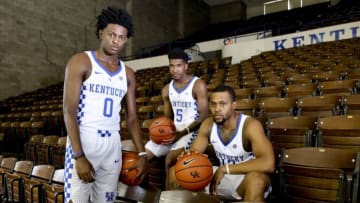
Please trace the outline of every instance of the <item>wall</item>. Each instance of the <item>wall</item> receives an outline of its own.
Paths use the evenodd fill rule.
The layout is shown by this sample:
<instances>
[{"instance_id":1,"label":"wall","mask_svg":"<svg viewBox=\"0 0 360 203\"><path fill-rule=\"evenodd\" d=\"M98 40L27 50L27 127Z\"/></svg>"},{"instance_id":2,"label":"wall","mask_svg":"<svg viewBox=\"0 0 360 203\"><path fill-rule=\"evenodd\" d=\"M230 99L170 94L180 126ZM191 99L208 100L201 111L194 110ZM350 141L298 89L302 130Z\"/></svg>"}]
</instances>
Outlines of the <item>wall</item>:
<instances>
[{"instance_id":1,"label":"wall","mask_svg":"<svg viewBox=\"0 0 360 203\"><path fill-rule=\"evenodd\" d=\"M226 45L224 45L224 40L219 39L205 42L198 43L197 46L202 52L207 51L211 51L222 50L222 58L228 57L232 57L232 64L235 64L266 51L272 51L320 43L351 38L360 37L360 21L348 23L332 26L300 32L262 39L256 39L258 35L255 33L252 35L236 36L240 38L233 38L233 42ZM136 70L145 68L158 67L168 65L168 60L165 54L164 56L128 61L125 63ZM194 54L192 58L195 61L204 60Z\"/></svg>"},{"instance_id":2,"label":"wall","mask_svg":"<svg viewBox=\"0 0 360 203\"><path fill-rule=\"evenodd\" d=\"M96 17L102 9L110 5L114 5L126 9L133 16L135 28L135 37L129 40L125 48L119 55L128 56L138 52L143 47L173 40L177 38L177 10L174 6L178 0L157 1L145 0L64 0L0 0L0 7L0 46L1 50L0 55L0 100L44 87L62 82L66 63L71 55L84 50L95 49L98 45L98 40L95 34Z\"/></svg>"},{"instance_id":3,"label":"wall","mask_svg":"<svg viewBox=\"0 0 360 203\"><path fill-rule=\"evenodd\" d=\"M179 26L183 26L183 31L178 37L180 38L188 36L193 33L199 31L208 25L210 17L209 18L210 12L210 7L202 1L196 0L180 0L178 1L183 3L183 10L179 10L180 17L182 17L178 23Z\"/></svg>"},{"instance_id":4,"label":"wall","mask_svg":"<svg viewBox=\"0 0 360 203\"><path fill-rule=\"evenodd\" d=\"M221 5L219 5L211 7L210 11L210 23L215 24L223 22L233 21L240 20L245 20L246 18L246 5L240 1L238 2L234 2Z\"/></svg>"},{"instance_id":5,"label":"wall","mask_svg":"<svg viewBox=\"0 0 360 203\"><path fill-rule=\"evenodd\" d=\"M238 63L262 52L267 51L273 51L290 48L314 44L351 38L360 37L360 21L348 23L332 26L300 32L284 35L257 40L249 41L239 41L239 43L235 43L228 45L223 48L222 53L223 57L232 57L232 63Z\"/></svg>"},{"instance_id":6,"label":"wall","mask_svg":"<svg viewBox=\"0 0 360 203\"><path fill-rule=\"evenodd\" d=\"M127 55L140 54L141 48L148 47L171 41L177 39L177 0L156 1L152 0L132 0L132 5L131 12L134 17L135 35L132 46L132 53Z\"/></svg>"},{"instance_id":7,"label":"wall","mask_svg":"<svg viewBox=\"0 0 360 203\"><path fill-rule=\"evenodd\" d=\"M92 23L96 12L103 6L103 2L99 1L75 1L65 0L61 1L53 0L2 0L0 4L0 24L1 28L0 33L0 71L0 99L2 99L53 84L58 83L63 80L63 76L65 64L69 57L76 52L87 48L91 48L93 44L88 42L96 40L95 35L93 30L86 27Z\"/></svg>"}]
</instances>

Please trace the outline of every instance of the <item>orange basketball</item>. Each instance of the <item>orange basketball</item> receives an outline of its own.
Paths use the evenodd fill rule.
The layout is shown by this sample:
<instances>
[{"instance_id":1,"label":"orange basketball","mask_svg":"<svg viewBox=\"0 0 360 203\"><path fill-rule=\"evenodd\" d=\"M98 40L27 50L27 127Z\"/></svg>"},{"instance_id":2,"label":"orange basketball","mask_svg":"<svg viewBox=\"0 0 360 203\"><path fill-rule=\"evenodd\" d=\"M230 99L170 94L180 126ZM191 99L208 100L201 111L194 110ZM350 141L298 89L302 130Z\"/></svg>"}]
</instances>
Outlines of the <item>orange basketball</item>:
<instances>
[{"instance_id":1,"label":"orange basketball","mask_svg":"<svg viewBox=\"0 0 360 203\"><path fill-rule=\"evenodd\" d=\"M149 128L150 139L157 144L170 143L168 142L174 140L175 136L176 128L172 120L167 117L163 116L155 119L153 121L150 125Z\"/></svg>"},{"instance_id":2,"label":"orange basketball","mask_svg":"<svg viewBox=\"0 0 360 203\"><path fill-rule=\"evenodd\" d=\"M212 164L206 154L190 153L191 154L186 153L182 158L178 159L175 166L175 175L178 182L181 187L188 190L194 191L198 191L204 189L210 182L212 180L213 174Z\"/></svg>"},{"instance_id":3,"label":"orange basketball","mask_svg":"<svg viewBox=\"0 0 360 203\"><path fill-rule=\"evenodd\" d=\"M139 185L141 183L141 179L139 178L135 179L136 175L138 174L138 170L136 169L129 171L127 169L133 166L138 161L139 157L137 152L129 151L122 151L122 166L120 174L120 181L126 184L131 186L135 185Z\"/></svg>"}]
</instances>

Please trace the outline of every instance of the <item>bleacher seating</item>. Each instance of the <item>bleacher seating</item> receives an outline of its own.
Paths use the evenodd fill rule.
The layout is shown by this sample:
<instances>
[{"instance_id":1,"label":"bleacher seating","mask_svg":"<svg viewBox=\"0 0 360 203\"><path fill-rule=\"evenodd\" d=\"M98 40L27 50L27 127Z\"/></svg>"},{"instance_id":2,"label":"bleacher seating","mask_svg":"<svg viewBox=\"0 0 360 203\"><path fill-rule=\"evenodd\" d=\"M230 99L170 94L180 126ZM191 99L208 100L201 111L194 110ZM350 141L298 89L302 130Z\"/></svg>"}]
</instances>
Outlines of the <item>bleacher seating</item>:
<instances>
[{"instance_id":1,"label":"bleacher seating","mask_svg":"<svg viewBox=\"0 0 360 203\"><path fill-rule=\"evenodd\" d=\"M189 63L189 72L202 78L207 84L209 92L219 84L226 84L234 88L237 96L237 104L236 111L248 114L261 121L274 148L277 162L283 164L287 162L285 156L289 149L304 147L328 147L345 149L350 148L356 151L360 150L358 136L358 122L349 121L349 119L355 120L360 114L360 88L359 84L360 76L360 38L349 39L281 50L265 52L236 64L231 64L231 58L221 59L211 59ZM0 172L3 181L23 170L18 168L14 169L15 161L7 157L16 153L17 160L25 159L35 165L42 164L50 164L56 169L63 169L66 138L66 132L63 118L62 103L62 83L44 88L13 97L0 102L0 117L1 151L5 158L1 161ZM145 141L149 139L147 128L152 119L163 115L163 106L161 96L161 89L169 82L171 78L167 67L155 67L136 71L136 77L137 82L136 97L139 120ZM148 179L150 187L155 187L151 197L173 200L179 195L186 195L182 192L172 193L159 193L164 187L164 158L159 158L152 161L149 167L150 172ZM50 186L43 188L52 188L52 194L48 191L44 193L49 202L54 202L55 197L62 201L62 184L60 180L49 176ZM134 146L129 146L124 143L130 138L126 126L126 115L123 109L121 115L122 120L120 132L124 148L134 150ZM2 181L1 194L2 199L17 199L22 197L12 195L16 190L11 191L11 186L7 189L5 184L9 184L10 178L7 183ZM39 143L33 140L33 136L40 134L44 137L54 135L56 141L49 143ZM287 168L283 169L278 165L276 176L278 183L282 183L284 175L292 173ZM121 192L132 190L139 191L144 195L141 200L148 197L141 187L127 188ZM313 22L309 25L296 28L309 29L321 21L307 19ZM348 8L346 13L358 13L359 5L352 8ZM288 192L294 183L285 180ZM26 176L30 176L32 168L24 172ZM248 22L258 21L263 22L263 17ZM278 187L277 192L285 188ZM283 148L286 153L281 155ZM51 185L56 183L56 189ZM25 150L21 150L25 143ZM128 194L118 193L124 196ZM348 131L353 134L347 135Z\"/></svg>"}]
</instances>

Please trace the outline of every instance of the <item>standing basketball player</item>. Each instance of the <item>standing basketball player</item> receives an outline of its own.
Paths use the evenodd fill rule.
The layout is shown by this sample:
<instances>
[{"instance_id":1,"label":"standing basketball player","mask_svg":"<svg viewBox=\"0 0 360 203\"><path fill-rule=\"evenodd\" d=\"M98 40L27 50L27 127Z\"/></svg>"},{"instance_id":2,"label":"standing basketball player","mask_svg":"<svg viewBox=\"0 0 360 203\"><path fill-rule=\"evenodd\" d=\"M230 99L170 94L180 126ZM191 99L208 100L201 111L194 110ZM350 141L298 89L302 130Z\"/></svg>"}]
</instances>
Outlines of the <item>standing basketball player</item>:
<instances>
[{"instance_id":1,"label":"standing basketball player","mask_svg":"<svg viewBox=\"0 0 360 203\"><path fill-rule=\"evenodd\" d=\"M160 145L155 143L150 140L145 147L148 154L148 159L166 155L165 166L166 174L168 174L168 168L175 163L178 156L184 149L188 150L193 141L197 135L197 131L202 121L204 121L208 115L208 103L207 88L205 82L197 77L187 73L188 67L188 55L182 49L173 49L168 53L170 72L173 80L162 89L162 98L164 105L164 115L172 119L176 127L176 141L173 145L167 144L162 144ZM166 188L168 188L168 181L166 181Z\"/></svg>"},{"instance_id":2,"label":"standing basketball player","mask_svg":"<svg viewBox=\"0 0 360 203\"><path fill-rule=\"evenodd\" d=\"M241 198L246 202L263 202L265 196L271 191L270 182L270 175L274 170L275 164L272 146L270 142L264 133L262 124L255 119L235 111L236 103L236 98L234 90L231 87L222 85L215 88L210 96L210 100L209 105L211 116L204 121L200 127L198 136L192 145L190 151L203 153L208 146L209 142L213 147L216 155L220 163L220 167L216 167L212 182L210 184L210 193L240 199Z\"/></svg>"},{"instance_id":3,"label":"standing basketball player","mask_svg":"<svg viewBox=\"0 0 360 203\"><path fill-rule=\"evenodd\" d=\"M135 94L135 79L134 72L118 59L118 54L133 33L132 17L125 11L114 7L110 7L103 10L97 18L96 31L97 37L101 40L98 50L75 54L67 63L64 86L64 116L68 137L65 161L65 202L83 203L92 202L97 203L114 202L117 192L117 187L122 161L120 135L119 136L121 101L126 98L127 122L128 128L141 157L136 166L142 175L146 166L147 161L136 113Z\"/></svg>"}]
</instances>

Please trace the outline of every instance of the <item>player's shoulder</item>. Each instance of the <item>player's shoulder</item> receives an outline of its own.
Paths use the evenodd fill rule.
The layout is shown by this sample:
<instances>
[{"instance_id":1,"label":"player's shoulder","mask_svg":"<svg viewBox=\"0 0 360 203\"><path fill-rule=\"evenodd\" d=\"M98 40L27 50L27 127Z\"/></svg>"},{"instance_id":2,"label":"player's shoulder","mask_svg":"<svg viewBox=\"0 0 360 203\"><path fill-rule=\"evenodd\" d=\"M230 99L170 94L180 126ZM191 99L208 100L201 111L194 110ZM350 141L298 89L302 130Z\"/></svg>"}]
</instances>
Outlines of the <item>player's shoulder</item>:
<instances>
[{"instance_id":1,"label":"player's shoulder","mask_svg":"<svg viewBox=\"0 0 360 203\"><path fill-rule=\"evenodd\" d=\"M165 85L162 89L162 93L164 96L164 94L168 95L169 93L169 89L170 83L169 83L165 84Z\"/></svg>"},{"instance_id":2,"label":"player's shoulder","mask_svg":"<svg viewBox=\"0 0 360 203\"><path fill-rule=\"evenodd\" d=\"M85 52L80 52L78 53L77 53L73 55L70 57L69 61L88 61L90 60L88 56Z\"/></svg>"},{"instance_id":3,"label":"player's shoulder","mask_svg":"<svg viewBox=\"0 0 360 203\"><path fill-rule=\"evenodd\" d=\"M91 68L91 62L88 56L85 52L80 52L71 56L67 63L67 67L70 68L74 67L75 68L81 67L86 69Z\"/></svg>"},{"instance_id":4,"label":"player's shoulder","mask_svg":"<svg viewBox=\"0 0 360 203\"><path fill-rule=\"evenodd\" d=\"M194 87L202 86L206 86L206 82L202 79L200 77L194 76L192 77L197 79L196 80L194 84Z\"/></svg>"},{"instance_id":5,"label":"player's shoulder","mask_svg":"<svg viewBox=\"0 0 360 203\"><path fill-rule=\"evenodd\" d=\"M246 119L244 123L244 127L245 131L253 132L254 130L259 129L261 128L262 130L263 126L262 123L257 119L253 117L249 116L246 116L245 119Z\"/></svg>"},{"instance_id":6,"label":"player's shoulder","mask_svg":"<svg viewBox=\"0 0 360 203\"><path fill-rule=\"evenodd\" d=\"M126 65L124 65L126 76L128 79L134 78L135 80L135 71L130 67Z\"/></svg>"}]
</instances>

